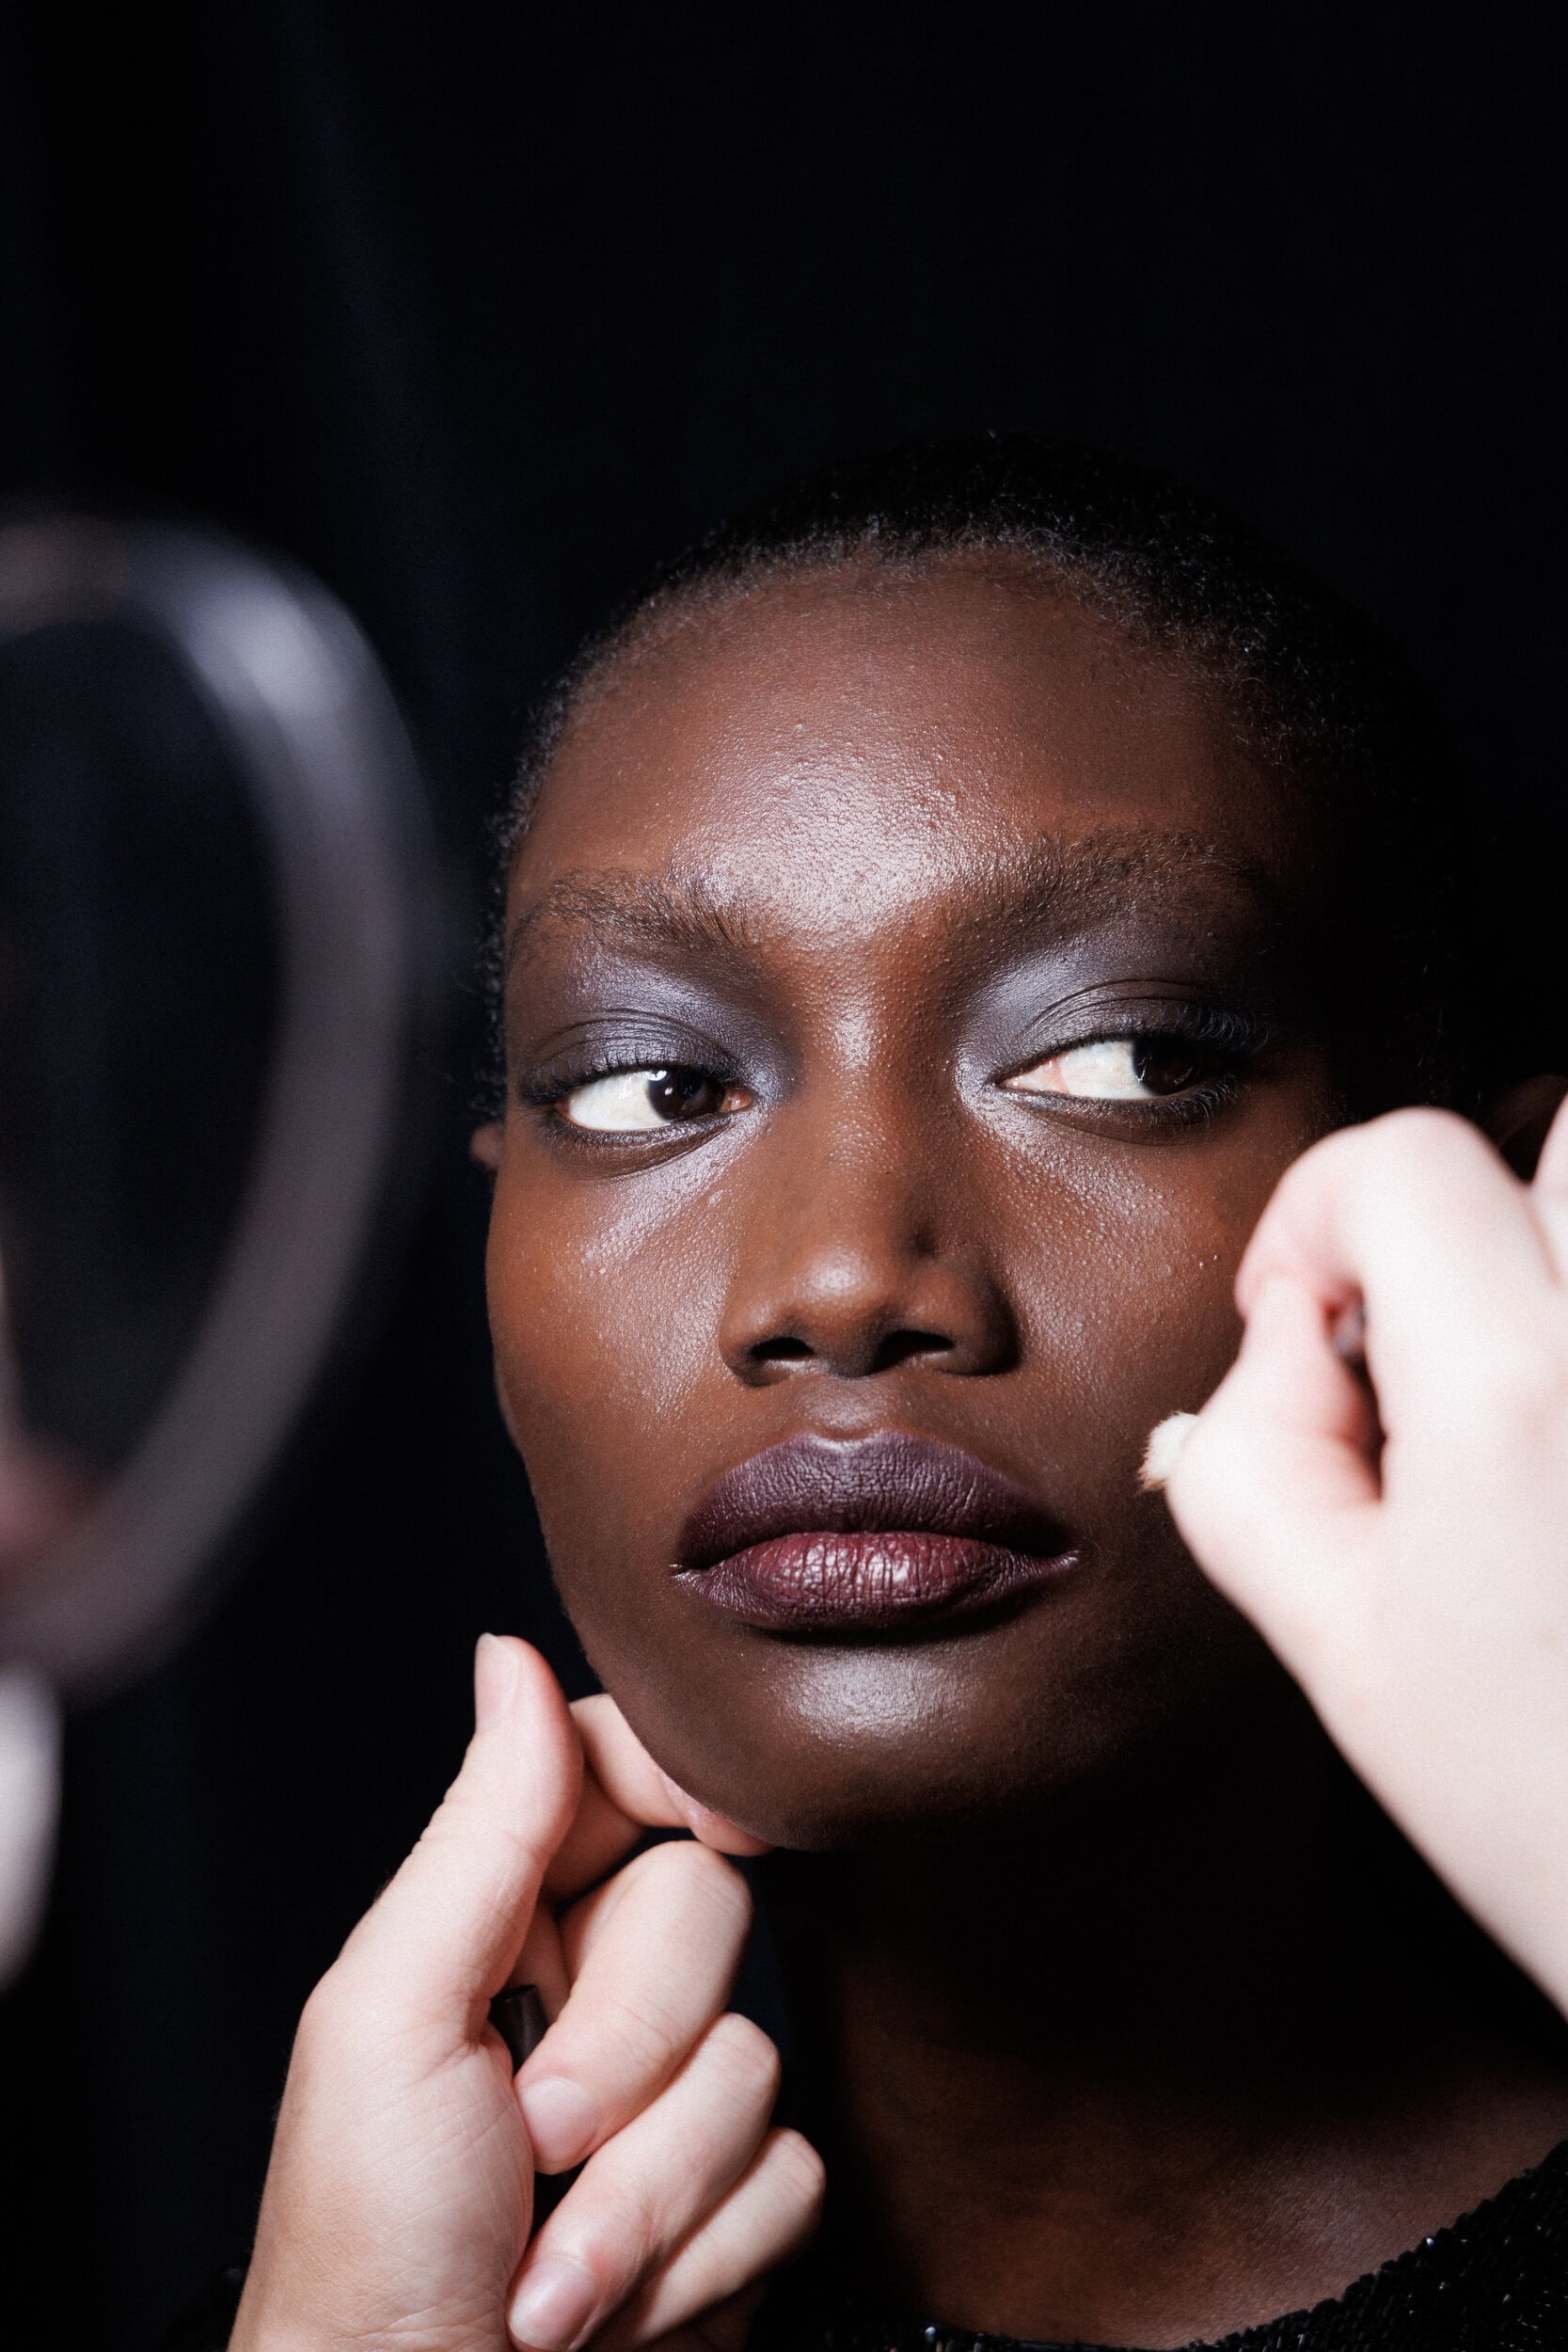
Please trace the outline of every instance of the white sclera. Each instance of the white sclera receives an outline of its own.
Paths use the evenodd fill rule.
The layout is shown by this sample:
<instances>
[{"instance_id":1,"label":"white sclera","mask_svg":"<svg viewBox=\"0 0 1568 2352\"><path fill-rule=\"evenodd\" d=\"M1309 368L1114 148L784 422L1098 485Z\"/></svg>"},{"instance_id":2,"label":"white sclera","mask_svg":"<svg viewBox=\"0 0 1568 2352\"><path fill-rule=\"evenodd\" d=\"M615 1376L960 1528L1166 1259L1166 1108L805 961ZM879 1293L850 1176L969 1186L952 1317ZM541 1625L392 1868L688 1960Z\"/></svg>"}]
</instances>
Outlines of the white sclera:
<instances>
[{"instance_id":1,"label":"white sclera","mask_svg":"<svg viewBox=\"0 0 1568 2352\"><path fill-rule=\"evenodd\" d=\"M561 1110L570 1123L589 1130L610 1133L649 1132L672 1123L656 1106L650 1097L650 1085L656 1072L646 1069L614 1073L574 1089L562 1102Z\"/></svg>"},{"instance_id":2,"label":"white sclera","mask_svg":"<svg viewBox=\"0 0 1568 2352\"><path fill-rule=\"evenodd\" d=\"M1156 1092L1137 1074L1135 1039L1102 1039L1069 1049L1038 1063L1006 1082L1011 1090L1101 1100L1150 1100Z\"/></svg>"}]
</instances>

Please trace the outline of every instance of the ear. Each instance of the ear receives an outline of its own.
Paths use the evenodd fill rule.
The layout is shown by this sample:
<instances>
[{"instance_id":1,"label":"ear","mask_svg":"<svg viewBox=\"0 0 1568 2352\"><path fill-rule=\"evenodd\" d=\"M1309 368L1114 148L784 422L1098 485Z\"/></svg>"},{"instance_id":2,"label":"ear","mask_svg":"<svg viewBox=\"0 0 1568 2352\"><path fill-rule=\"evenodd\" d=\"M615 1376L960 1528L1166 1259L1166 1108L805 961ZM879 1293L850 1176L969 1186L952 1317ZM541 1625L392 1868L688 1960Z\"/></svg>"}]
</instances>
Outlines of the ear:
<instances>
[{"instance_id":1,"label":"ear","mask_svg":"<svg viewBox=\"0 0 1568 2352\"><path fill-rule=\"evenodd\" d=\"M1558 1108L1568 1095L1568 1078L1551 1074L1540 1074L1513 1084L1487 1103L1478 1120L1514 1173L1527 1183L1532 1179L1542 1148Z\"/></svg>"},{"instance_id":2,"label":"ear","mask_svg":"<svg viewBox=\"0 0 1568 2352\"><path fill-rule=\"evenodd\" d=\"M502 1149L503 1121L493 1120L478 1128L470 1138L469 1151L471 1158L494 1174L499 1170ZM1542 1139L1545 1134L1543 1127Z\"/></svg>"}]
</instances>

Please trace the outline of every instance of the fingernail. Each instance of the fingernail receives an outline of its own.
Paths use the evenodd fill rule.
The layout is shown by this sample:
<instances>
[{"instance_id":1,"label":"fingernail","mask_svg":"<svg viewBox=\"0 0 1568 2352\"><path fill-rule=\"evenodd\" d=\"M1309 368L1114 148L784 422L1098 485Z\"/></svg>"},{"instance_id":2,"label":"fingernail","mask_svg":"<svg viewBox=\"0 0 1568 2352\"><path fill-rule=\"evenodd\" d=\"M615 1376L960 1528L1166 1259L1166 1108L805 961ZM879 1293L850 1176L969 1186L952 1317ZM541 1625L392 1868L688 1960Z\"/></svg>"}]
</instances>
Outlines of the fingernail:
<instances>
[{"instance_id":1,"label":"fingernail","mask_svg":"<svg viewBox=\"0 0 1568 2352\"><path fill-rule=\"evenodd\" d=\"M518 2101L538 2169L552 2172L573 2166L587 2153L600 2120L595 2104L578 2083L568 2077L548 2074L518 2087Z\"/></svg>"},{"instance_id":2,"label":"fingernail","mask_svg":"<svg viewBox=\"0 0 1568 2352\"><path fill-rule=\"evenodd\" d=\"M558 2257L545 2257L534 2264L522 2278L513 2297L508 2316L509 2329L515 2342L534 2352L570 2352L589 2328L599 2300L597 2284L578 2264Z\"/></svg>"},{"instance_id":3,"label":"fingernail","mask_svg":"<svg viewBox=\"0 0 1568 2352\"><path fill-rule=\"evenodd\" d=\"M518 1677L518 1659L515 1648L487 1632L481 1635L476 1645L474 1664L475 1710L476 1727L489 1724L505 1713L515 1693Z\"/></svg>"},{"instance_id":4,"label":"fingernail","mask_svg":"<svg viewBox=\"0 0 1568 2352\"><path fill-rule=\"evenodd\" d=\"M1145 1492L1160 1491L1167 1484L1197 1417L1193 1412L1180 1411L1164 1418L1150 1432L1139 1473L1139 1484Z\"/></svg>"}]
</instances>

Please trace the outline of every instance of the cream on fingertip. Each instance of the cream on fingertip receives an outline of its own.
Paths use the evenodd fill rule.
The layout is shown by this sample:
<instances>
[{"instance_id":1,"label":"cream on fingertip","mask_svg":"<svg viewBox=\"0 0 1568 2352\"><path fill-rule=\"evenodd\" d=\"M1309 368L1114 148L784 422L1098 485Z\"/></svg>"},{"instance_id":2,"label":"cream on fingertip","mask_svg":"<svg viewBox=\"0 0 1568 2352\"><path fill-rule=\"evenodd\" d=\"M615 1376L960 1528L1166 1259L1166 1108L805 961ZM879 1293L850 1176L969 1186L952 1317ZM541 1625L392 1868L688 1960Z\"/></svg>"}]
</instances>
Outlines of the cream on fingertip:
<instances>
[{"instance_id":1,"label":"cream on fingertip","mask_svg":"<svg viewBox=\"0 0 1568 2352\"><path fill-rule=\"evenodd\" d=\"M1178 1460L1197 1418L1194 1412L1183 1410L1171 1413L1155 1425L1148 1438L1140 1469L1138 1484L1144 1492L1163 1491L1174 1470Z\"/></svg>"}]
</instances>

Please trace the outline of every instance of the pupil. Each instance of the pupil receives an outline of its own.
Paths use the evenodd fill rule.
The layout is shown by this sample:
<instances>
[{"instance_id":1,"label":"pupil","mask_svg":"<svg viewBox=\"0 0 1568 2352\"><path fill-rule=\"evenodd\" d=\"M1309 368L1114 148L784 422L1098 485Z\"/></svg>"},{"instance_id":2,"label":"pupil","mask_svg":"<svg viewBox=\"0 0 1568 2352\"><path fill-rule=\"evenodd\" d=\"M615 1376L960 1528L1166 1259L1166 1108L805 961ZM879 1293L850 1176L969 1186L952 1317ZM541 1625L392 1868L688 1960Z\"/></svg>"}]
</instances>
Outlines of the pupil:
<instances>
[{"instance_id":1,"label":"pupil","mask_svg":"<svg viewBox=\"0 0 1568 2352\"><path fill-rule=\"evenodd\" d=\"M1145 1038L1137 1041L1134 1048L1134 1069L1139 1081L1158 1094L1174 1094L1198 1083L1202 1075L1201 1056L1190 1043L1180 1039Z\"/></svg>"},{"instance_id":2,"label":"pupil","mask_svg":"<svg viewBox=\"0 0 1568 2352\"><path fill-rule=\"evenodd\" d=\"M648 1102L662 1116L673 1119L710 1116L721 1108L723 1089L706 1073L688 1068L673 1068L651 1073L648 1082Z\"/></svg>"}]
</instances>

